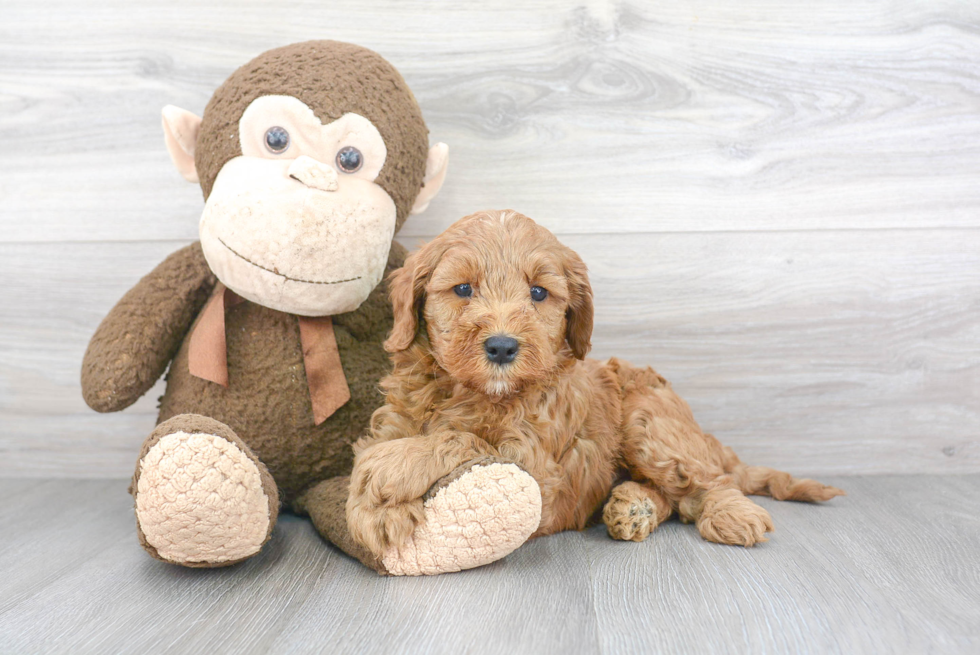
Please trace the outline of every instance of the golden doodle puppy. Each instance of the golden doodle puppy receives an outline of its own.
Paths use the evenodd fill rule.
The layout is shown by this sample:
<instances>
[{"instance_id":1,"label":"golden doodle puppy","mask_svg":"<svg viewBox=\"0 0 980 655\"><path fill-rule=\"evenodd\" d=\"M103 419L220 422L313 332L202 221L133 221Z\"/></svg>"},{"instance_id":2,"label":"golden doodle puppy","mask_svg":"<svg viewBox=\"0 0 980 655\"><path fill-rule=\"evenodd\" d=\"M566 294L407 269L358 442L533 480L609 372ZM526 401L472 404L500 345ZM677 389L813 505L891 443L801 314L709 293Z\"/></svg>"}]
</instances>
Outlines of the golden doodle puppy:
<instances>
[{"instance_id":1,"label":"golden doodle puppy","mask_svg":"<svg viewBox=\"0 0 980 655\"><path fill-rule=\"evenodd\" d=\"M389 279L396 323L384 347L392 354L394 371L381 382L388 402L374 414L369 435L357 441L347 509L348 526L354 539L377 555L405 543L423 518L423 497L433 483L468 461L489 456L517 464L531 475L541 488L541 521L532 537L584 527L605 501L601 517L613 538L640 542L675 511L684 522L694 522L705 540L752 547L774 529L769 513L745 496L762 493L779 500L824 501L844 493L839 489L768 468L744 465L734 452L700 429L687 405L651 367L639 368L614 358L604 362L587 359L593 323L592 292L583 260L546 229L514 211L491 211L465 217L411 256Z\"/></svg>"}]
</instances>

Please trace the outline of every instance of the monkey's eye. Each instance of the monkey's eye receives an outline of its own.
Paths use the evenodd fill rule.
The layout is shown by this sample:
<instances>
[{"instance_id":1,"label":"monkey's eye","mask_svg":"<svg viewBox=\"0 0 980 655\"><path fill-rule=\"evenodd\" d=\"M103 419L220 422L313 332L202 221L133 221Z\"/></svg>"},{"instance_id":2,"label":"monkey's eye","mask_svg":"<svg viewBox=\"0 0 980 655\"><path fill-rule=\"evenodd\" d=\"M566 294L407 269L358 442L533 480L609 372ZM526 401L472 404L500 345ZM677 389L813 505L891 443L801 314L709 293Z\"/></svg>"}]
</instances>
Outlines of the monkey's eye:
<instances>
[{"instance_id":1,"label":"monkey's eye","mask_svg":"<svg viewBox=\"0 0 980 655\"><path fill-rule=\"evenodd\" d=\"M290 142L289 134L283 127L275 126L268 129L265 134L265 144L267 149L274 154L280 154L284 152L288 149Z\"/></svg>"},{"instance_id":2,"label":"monkey's eye","mask_svg":"<svg viewBox=\"0 0 980 655\"><path fill-rule=\"evenodd\" d=\"M457 296L464 298L471 297L473 292L471 285L467 283L463 283L453 287L453 290Z\"/></svg>"},{"instance_id":3,"label":"monkey's eye","mask_svg":"<svg viewBox=\"0 0 980 655\"><path fill-rule=\"evenodd\" d=\"M538 302L542 301L546 299L548 295L548 291L540 286L533 286L530 291L532 300Z\"/></svg>"},{"instance_id":4,"label":"monkey's eye","mask_svg":"<svg viewBox=\"0 0 980 655\"><path fill-rule=\"evenodd\" d=\"M363 157L361 152L356 148L352 146L347 146L338 151L336 158L337 165L344 173L354 173L362 167L363 163Z\"/></svg>"}]
</instances>

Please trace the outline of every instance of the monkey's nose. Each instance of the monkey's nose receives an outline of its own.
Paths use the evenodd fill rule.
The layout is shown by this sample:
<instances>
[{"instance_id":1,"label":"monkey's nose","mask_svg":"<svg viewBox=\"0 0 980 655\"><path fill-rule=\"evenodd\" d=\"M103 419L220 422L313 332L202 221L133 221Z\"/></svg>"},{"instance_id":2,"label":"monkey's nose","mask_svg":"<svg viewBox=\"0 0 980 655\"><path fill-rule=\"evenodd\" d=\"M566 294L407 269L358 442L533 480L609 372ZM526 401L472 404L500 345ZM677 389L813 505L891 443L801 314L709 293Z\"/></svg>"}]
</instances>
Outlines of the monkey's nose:
<instances>
[{"instance_id":1,"label":"monkey's nose","mask_svg":"<svg viewBox=\"0 0 980 655\"><path fill-rule=\"evenodd\" d=\"M322 163L306 155L301 155L294 160L288 169L288 175L309 187L325 191L336 191L338 187L337 174L333 167Z\"/></svg>"},{"instance_id":2,"label":"monkey's nose","mask_svg":"<svg viewBox=\"0 0 980 655\"><path fill-rule=\"evenodd\" d=\"M488 360L495 364L502 365L512 362L515 358L519 349L519 344L517 340L510 337L500 335L496 335L488 338L484 343L484 347Z\"/></svg>"}]
</instances>

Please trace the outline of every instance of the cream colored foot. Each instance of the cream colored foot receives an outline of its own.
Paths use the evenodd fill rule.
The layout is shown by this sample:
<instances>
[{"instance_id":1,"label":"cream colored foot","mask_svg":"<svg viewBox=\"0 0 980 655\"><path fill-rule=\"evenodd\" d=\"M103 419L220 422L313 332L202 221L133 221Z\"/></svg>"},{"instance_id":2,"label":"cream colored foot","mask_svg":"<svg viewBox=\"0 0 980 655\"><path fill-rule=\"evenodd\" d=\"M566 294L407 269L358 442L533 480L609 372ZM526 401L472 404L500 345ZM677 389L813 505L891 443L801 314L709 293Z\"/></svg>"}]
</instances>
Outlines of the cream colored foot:
<instances>
[{"instance_id":1,"label":"cream colored foot","mask_svg":"<svg viewBox=\"0 0 980 655\"><path fill-rule=\"evenodd\" d=\"M220 566L236 562L255 554L268 538L275 517L259 467L249 454L233 442L219 435L181 430L161 436L140 459L135 488L137 522L144 542L163 560L190 566Z\"/></svg>"},{"instance_id":2,"label":"cream colored foot","mask_svg":"<svg viewBox=\"0 0 980 655\"><path fill-rule=\"evenodd\" d=\"M388 550L381 559L384 567L390 575L429 575L473 568L501 559L523 544L538 527L541 519L541 492L534 478L514 464L490 460L484 464L471 462L442 479L427 493L424 502L425 519L401 548Z\"/></svg>"}]
</instances>

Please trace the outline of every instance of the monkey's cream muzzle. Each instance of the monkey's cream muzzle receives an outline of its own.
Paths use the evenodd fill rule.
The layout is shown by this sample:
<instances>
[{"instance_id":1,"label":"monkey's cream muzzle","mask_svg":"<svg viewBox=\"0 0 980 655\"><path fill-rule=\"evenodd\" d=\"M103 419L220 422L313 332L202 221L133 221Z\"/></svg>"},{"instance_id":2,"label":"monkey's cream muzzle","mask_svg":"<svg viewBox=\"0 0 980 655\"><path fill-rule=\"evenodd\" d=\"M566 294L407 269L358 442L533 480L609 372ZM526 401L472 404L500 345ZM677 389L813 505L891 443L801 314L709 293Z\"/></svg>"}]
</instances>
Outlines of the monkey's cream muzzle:
<instances>
[{"instance_id":1,"label":"monkey's cream muzzle","mask_svg":"<svg viewBox=\"0 0 980 655\"><path fill-rule=\"evenodd\" d=\"M339 174L330 166L304 155L291 160L276 160L239 156L226 163L216 179L200 221L200 237L206 259L220 281L246 299L277 310L305 316L333 315L355 310L382 279L396 223L396 207L385 191L371 180Z\"/></svg>"}]
</instances>

